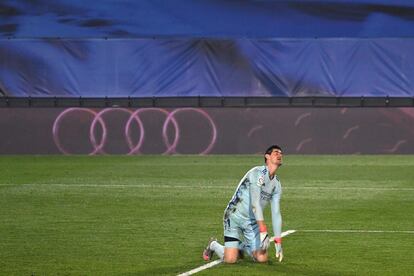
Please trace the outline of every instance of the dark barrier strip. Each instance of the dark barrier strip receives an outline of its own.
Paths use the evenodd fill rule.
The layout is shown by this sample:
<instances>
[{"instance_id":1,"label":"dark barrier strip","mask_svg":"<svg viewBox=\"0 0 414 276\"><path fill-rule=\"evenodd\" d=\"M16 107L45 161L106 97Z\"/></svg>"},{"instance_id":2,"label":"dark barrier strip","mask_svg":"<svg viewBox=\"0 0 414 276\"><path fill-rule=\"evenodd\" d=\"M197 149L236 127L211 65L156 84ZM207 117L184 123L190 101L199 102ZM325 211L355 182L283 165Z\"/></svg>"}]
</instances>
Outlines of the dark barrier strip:
<instances>
[{"instance_id":1,"label":"dark barrier strip","mask_svg":"<svg viewBox=\"0 0 414 276\"><path fill-rule=\"evenodd\" d=\"M109 107L414 107L414 97L174 97L118 98L56 98L8 97L0 97L0 107L6 108L47 107L94 107L98 108Z\"/></svg>"}]
</instances>

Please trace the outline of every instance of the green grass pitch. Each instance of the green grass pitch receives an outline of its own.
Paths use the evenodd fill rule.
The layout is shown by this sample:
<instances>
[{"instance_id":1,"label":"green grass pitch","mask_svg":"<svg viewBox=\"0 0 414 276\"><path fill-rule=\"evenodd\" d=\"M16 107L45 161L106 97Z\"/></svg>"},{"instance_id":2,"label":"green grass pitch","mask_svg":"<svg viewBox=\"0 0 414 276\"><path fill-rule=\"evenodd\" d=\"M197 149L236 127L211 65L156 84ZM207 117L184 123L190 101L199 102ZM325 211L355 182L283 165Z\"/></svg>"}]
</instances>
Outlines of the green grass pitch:
<instances>
[{"instance_id":1,"label":"green grass pitch","mask_svg":"<svg viewBox=\"0 0 414 276\"><path fill-rule=\"evenodd\" d=\"M223 211L241 178L249 168L262 163L262 156L222 156L68 156L0 156L0 275L176 275L204 264L200 253L211 235L222 241L222 219ZM235 265L219 265L199 273L199 275L414 275L414 156L285 156L284 165L279 172L284 190L282 200L283 230L294 229L299 231L283 239L285 259L281 264L273 258L266 264L253 263L250 259L241 260ZM305 232L300 230L357 230L408 231L412 232L343 233ZM268 226L271 227L269 207L266 216ZM274 248L270 248L270 256L274 255Z\"/></svg>"}]
</instances>

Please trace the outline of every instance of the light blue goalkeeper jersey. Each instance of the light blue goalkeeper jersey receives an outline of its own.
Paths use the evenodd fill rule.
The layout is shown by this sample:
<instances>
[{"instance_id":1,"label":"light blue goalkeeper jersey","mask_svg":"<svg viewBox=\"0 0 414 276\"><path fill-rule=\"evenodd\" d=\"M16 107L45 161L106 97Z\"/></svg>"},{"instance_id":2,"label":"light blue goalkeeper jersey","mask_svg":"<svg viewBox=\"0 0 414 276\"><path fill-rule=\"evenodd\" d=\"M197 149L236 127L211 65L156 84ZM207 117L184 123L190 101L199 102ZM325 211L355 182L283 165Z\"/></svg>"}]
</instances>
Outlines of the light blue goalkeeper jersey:
<instances>
[{"instance_id":1,"label":"light blue goalkeeper jersey","mask_svg":"<svg viewBox=\"0 0 414 276\"><path fill-rule=\"evenodd\" d=\"M276 175L273 179L269 179L269 174L267 166L257 166L248 171L241 180L230 202L225 210L224 216L225 220L231 213L242 219L251 220L264 220L263 215L263 211L266 205L270 202L271 206L272 220L272 224L275 237L280 237L281 233L282 219L280 209L280 201L282 190L280 181Z\"/></svg>"}]
</instances>

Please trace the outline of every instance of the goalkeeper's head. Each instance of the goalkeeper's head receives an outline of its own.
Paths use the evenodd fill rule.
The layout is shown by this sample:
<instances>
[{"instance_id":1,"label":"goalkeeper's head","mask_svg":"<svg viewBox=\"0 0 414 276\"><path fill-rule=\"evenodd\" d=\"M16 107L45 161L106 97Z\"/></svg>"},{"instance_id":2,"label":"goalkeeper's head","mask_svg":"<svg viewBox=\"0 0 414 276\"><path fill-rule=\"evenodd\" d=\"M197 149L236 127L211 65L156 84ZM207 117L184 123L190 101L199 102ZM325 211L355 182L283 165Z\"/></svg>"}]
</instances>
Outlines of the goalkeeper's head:
<instances>
[{"instance_id":1,"label":"goalkeeper's head","mask_svg":"<svg viewBox=\"0 0 414 276\"><path fill-rule=\"evenodd\" d=\"M269 162L274 162L279 166L283 165L282 164L282 160L283 152L281 147L277 145L272 145L265 151L264 156L264 160L266 164Z\"/></svg>"}]
</instances>

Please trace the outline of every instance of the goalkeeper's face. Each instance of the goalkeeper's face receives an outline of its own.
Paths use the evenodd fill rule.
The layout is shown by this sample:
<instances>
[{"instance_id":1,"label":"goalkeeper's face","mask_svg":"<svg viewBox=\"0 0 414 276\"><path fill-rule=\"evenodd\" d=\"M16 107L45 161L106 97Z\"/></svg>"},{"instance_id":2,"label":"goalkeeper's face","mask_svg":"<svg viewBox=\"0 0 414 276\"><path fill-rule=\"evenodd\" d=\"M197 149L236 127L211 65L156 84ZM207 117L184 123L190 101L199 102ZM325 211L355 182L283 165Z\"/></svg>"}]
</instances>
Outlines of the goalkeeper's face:
<instances>
[{"instance_id":1,"label":"goalkeeper's face","mask_svg":"<svg viewBox=\"0 0 414 276\"><path fill-rule=\"evenodd\" d=\"M273 149L271 153L269 154L267 154L267 161L274 165L281 166L283 161L283 152L281 150L277 149Z\"/></svg>"}]
</instances>

